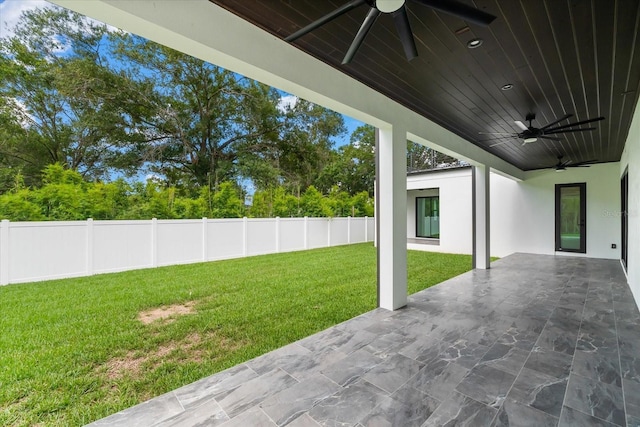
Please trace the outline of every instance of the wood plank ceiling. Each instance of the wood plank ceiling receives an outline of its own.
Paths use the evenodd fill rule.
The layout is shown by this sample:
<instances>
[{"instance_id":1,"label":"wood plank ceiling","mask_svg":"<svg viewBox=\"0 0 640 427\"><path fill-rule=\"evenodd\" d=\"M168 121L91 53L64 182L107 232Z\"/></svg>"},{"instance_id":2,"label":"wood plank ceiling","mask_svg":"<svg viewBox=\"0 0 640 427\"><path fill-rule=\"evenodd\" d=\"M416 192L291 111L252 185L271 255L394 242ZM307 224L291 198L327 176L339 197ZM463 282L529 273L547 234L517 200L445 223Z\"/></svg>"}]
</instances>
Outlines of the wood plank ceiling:
<instances>
[{"instance_id":1,"label":"wood plank ceiling","mask_svg":"<svg viewBox=\"0 0 640 427\"><path fill-rule=\"evenodd\" d=\"M489 27L481 27L408 0L407 8L419 55L409 63L405 57L390 14L381 14L351 63L341 66L342 59L369 9L366 5L353 10L293 42L300 49L362 82L473 143L524 170L531 170L554 166L559 154L575 163L594 159L600 162L612 162L620 159L640 89L640 0L460 0L498 17ZM342 0L210 0L282 39L347 2ZM535 127L541 127L568 113L573 113L572 122L603 116L605 120L588 125L596 127L596 131L560 134L561 141L540 140L523 146L521 139L479 134L483 132L520 133L514 121L525 121L526 113L536 113ZM466 43L475 37L484 40L480 47L470 50ZM511 90L500 90L506 84L514 85ZM501 140L506 143L490 147Z\"/></svg>"}]
</instances>

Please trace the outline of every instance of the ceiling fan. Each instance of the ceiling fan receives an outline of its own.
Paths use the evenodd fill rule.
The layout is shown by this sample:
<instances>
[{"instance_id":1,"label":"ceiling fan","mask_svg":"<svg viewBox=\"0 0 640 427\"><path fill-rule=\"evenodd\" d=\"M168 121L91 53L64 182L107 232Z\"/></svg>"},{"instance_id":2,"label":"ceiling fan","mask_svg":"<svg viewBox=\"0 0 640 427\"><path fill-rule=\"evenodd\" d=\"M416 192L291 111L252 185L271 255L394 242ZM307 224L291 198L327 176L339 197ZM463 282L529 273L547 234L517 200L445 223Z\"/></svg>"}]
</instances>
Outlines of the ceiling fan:
<instances>
[{"instance_id":1,"label":"ceiling fan","mask_svg":"<svg viewBox=\"0 0 640 427\"><path fill-rule=\"evenodd\" d=\"M521 121L515 121L515 124L520 128L521 132L517 133L487 133L481 132L478 134L489 135L504 135L505 138L519 138L523 140L523 146L529 143L537 142L538 138L558 141L561 139L552 135L566 133L596 130L592 127L588 128L573 128L589 123L604 120L604 116L558 126L554 126L559 123L573 116L573 114L567 114L560 118L540 128L532 127L532 122L537 116L533 113L528 113L525 120L529 122L528 126ZM501 141L488 146L492 147L510 142L508 141Z\"/></svg>"},{"instance_id":2,"label":"ceiling fan","mask_svg":"<svg viewBox=\"0 0 640 427\"><path fill-rule=\"evenodd\" d=\"M342 61L342 65L350 63L373 25L381 13L390 14L393 18L398 33L408 61L418 56L414 38L409 21L406 6L407 1L420 4L438 11L458 17L468 22L483 26L489 25L496 17L476 8L454 0L350 0L349 2L311 23L284 39L288 42L292 42L338 17L366 3L370 9Z\"/></svg>"},{"instance_id":3,"label":"ceiling fan","mask_svg":"<svg viewBox=\"0 0 640 427\"><path fill-rule=\"evenodd\" d=\"M588 167L592 164L597 163L597 160L591 160L580 162L574 163L570 160L562 161L564 155L560 155L556 158L558 158L558 163L552 167L557 172L564 172L566 168L581 167Z\"/></svg>"}]
</instances>

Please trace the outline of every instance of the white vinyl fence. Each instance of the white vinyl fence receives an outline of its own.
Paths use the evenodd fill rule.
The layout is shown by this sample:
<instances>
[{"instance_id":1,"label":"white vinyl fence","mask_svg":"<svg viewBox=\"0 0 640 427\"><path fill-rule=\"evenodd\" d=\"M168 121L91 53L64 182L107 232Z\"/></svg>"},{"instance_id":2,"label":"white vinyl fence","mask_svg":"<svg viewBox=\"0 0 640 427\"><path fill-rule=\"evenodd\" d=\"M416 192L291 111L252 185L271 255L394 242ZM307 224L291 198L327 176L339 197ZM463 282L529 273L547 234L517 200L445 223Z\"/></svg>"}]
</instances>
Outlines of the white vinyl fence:
<instances>
[{"instance_id":1,"label":"white vinyl fence","mask_svg":"<svg viewBox=\"0 0 640 427\"><path fill-rule=\"evenodd\" d=\"M0 285L80 276L161 266L226 259L374 241L374 218L306 218L232 219L169 220L102 221L34 222L10 222L4 219L0 224Z\"/></svg>"}]
</instances>

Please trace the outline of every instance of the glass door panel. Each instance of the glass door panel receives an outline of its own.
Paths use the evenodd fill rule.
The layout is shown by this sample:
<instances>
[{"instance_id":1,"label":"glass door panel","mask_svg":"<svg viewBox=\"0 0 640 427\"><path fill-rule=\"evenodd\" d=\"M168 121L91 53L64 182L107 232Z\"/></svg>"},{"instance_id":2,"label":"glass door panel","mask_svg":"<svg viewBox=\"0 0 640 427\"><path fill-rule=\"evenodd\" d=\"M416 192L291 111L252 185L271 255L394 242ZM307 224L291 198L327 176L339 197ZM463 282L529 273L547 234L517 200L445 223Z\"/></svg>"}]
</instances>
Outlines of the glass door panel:
<instances>
[{"instance_id":1,"label":"glass door panel","mask_svg":"<svg viewBox=\"0 0 640 427\"><path fill-rule=\"evenodd\" d=\"M434 196L432 197L422 197L416 198L416 237L433 238L439 238L439 196Z\"/></svg>"},{"instance_id":2,"label":"glass door panel","mask_svg":"<svg viewBox=\"0 0 640 427\"><path fill-rule=\"evenodd\" d=\"M621 249L621 257L625 270L627 270L628 262L628 209L629 211L628 202L628 171L626 169L621 181L621 219L622 221L621 226L622 230Z\"/></svg>"},{"instance_id":3,"label":"glass door panel","mask_svg":"<svg viewBox=\"0 0 640 427\"><path fill-rule=\"evenodd\" d=\"M581 183L579 184L560 184L556 185L556 251L564 251L586 253L586 184Z\"/></svg>"}]
</instances>

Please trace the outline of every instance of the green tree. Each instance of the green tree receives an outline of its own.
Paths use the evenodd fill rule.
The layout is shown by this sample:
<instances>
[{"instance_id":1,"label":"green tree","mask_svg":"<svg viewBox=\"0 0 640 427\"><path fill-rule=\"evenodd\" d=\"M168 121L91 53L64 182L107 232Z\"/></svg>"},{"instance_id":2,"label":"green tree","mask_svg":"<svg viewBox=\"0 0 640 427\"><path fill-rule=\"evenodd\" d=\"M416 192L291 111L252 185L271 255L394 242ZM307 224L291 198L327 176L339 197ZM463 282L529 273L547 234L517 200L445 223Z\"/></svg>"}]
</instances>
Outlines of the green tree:
<instances>
[{"instance_id":1,"label":"green tree","mask_svg":"<svg viewBox=\"0 0 640 427\"><path fill-rule=\"evenodd\" d=\"M322 194L313 186L309 186L300 198L300 202L301 212L303 216L314 217L325 217L334 216L330 206L326 201Z\"/></svg>"},{"instance_id":2,"label":"green tree","mask_svg":"<svg viewBox=\"0 0 640 427\"><path fill-rule=\"evenodd\" d=\"M211 218L240 218L244 216L245 211L243 202L239 196L236 186L230 182L222 182L213 197L212 202L213 208L211 212Z\"/></svg>"},{"instance_id":3,"label":"green tree","mask_svg":"<svg viewBox=\"0 0 640 427\"><path fill-rule=\"evenodd\" d=\"M273 205L272 216L283 217L298 217L302 215L300 198L289 193L288 193L284 187L280 186L273 191Z\"/></svg>"},{"instance_id":4,"label":"green tree","mask_svg":"<svg viewBox=\"0 0 640 427\"><path fill-rule=\"evenodd\" d=\"M46 165L57 163L93 179L106 177L110 168L120 165L129 145L146 141L146 135L135 131L137 124L130 113L139 103L130 80L106 66L101 52L108 28L61 8L47 8L24 12L16 27L14 36L0 40L0 92L3 100L0 106L0 163L8 167L19 166L29 185L40 184L38 174Z\"/></svg>"},{"instance_id":5,"label":"green tree","mask_svg":"<svg viewBox=\"0 0 640 427\"><path fill-rule=\"evenodd\" d=\"M423 145L408 140L407 145L407 171L409 172L433 169L445 166L456 166L461 165L464 163L452 157L444 154Z\"/></svg>"},{"instance_id":6,"label":"green tree","mask_svg":"<svg viewBox=\"0 0 640 427\"><path fill-rule=\"evenodd\" d=\"M364 125L355 129L350 138L350 143L339 148L338 152L333 156L332 160L324 169L316 181L316 185L324 192L330 191L332 187L337 185L340 189L350 194L354 194L365 191L373 197L375 177L375 127Z\"/></svg>"},{"instance_id":7,"label":"green tree","mask_svg":"<svg viewBox=\"0 0 640 427\"><path fill-rule=\"evenodd\" d=\"M365 216L372 217L374 216L374 199L372 199L366 191L363 191L354 195L351 200L352 216L357 217L361 217Z\"/></svg>"},{"instance_id":8,"label":"green tree","mask_svg":"<svg viewBox=\"0 0 640 427\"><path fill-rule=\"evenodd\" d=\"M237 179L239 162L264 147L271 147L277 139L279 126L278 95L274 89L198 59L139 37L128 35L111 39L118 59L128 66L123 72L148 91L142 99L148 109L156 114L145 123L144 131L153 136L150 143L141 148L139 155L149 165L152 170L165 176L172 185L216 187L220 182Z\"/></svg>"},{"instance_id":9,"label":"green tree","mask_svg":"<svg viewBox=\"0 0 640 427\"><path fill-rule=\"evenodd\" d=\"M301 189L307 188L315 182L332 159L333 155L333 144L332 139L343 134L345 130L344 121L341 115L317 105L301 99L297 99L294 105L286 109L285 119L282 123L280 143L278 147L276 161L283 183L291 192L295 192L299 197Z\"/></svg>"},{"instance_id":10,"label":"green tree","mask_svg":"<svg viewBox=\"0 0 640 427\"><path fill-rule=\"evenodd\" d=\"M83 207L85 203L84 199L85 195L84 182L81 176L78 172L65 169L59 164L54 164L46 167L43 173L43 187L37 190L34 195L36 201L40 206L45 217L50 220L79 220L86 219Z\"/></svg>"},{"instance_id":11,"label":"green tree","mask_svg":"<svg viewBox=\"0 0 640 427\"><path fill-rule=\"evenodd\" d=\"M106 183L98 182L89 184L85 186L86 192L84 199L84 217L99 220L110 220L118 218L121 212L126 212L129 208L129 203L128 194L130 186L121 179L111 183Z\"/></svg>"},{"instance_id":12,"label":"green tree","mask_svg":"<svg viewBox=\"0 0 640 427\"><path fill-rule=\"evenodd\" d=\"M37 203L33 201L33 193L26 189L23 189L16 192L11 192L0 195L0 219L7 219L13 221L38 221L46 219L42 212L40 207Z\"/></svg>"}]
</instances>

